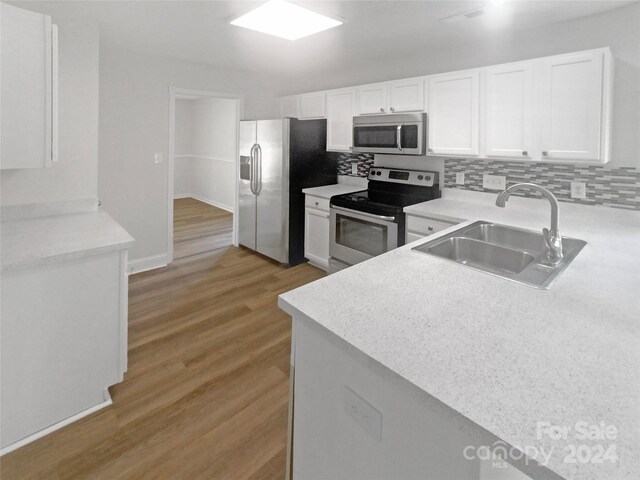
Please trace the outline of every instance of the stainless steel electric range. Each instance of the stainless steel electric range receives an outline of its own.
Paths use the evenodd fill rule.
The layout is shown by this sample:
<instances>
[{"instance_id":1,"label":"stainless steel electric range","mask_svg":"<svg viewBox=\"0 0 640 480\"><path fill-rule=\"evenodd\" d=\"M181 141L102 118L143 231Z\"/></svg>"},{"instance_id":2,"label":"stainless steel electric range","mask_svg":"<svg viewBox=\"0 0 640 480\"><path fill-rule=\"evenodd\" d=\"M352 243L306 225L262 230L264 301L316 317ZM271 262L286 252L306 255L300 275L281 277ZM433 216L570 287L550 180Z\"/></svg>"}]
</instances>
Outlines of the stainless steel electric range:
<instances>
[{"instance_id":1,"label":"stainless steel electric range","mask_svg":"<svg viewBox=\"0 0 640 480\"><path fill-rule=\"evenodd\" d=\"M405 220L404 207L441 197L436 173L432 172L372 167L368 176L369 182L367 190L332 197L330 203L330 272L334 272L381 254L405 244Z\"/></svg>"}]
</instances>

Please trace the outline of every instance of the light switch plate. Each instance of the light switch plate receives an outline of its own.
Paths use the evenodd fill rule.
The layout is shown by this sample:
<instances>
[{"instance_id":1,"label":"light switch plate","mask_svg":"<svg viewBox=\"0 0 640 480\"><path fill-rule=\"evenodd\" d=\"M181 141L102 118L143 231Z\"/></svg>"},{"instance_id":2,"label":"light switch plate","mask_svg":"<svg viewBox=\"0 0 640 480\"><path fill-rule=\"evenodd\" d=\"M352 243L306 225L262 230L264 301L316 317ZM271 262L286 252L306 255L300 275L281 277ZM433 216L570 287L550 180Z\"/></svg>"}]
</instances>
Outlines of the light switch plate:
<instances>
[{"instance_id":1,"label":"light switch plate","mask_svg":"<svg viewBox=\"0 0 640 480\"><path fill-rule=\"evenodd\" d=\"M352 163L351 166L351 171L352 175L357 175L358 173L358 165L356 163Z\"/></svg>"},{"instance_id":2,"label":"light switch plate","mask_svg":"<svg viewBox=\"0 0 640 480\"><path fill-rule=\"evenodd\" d=\"M370 404L349 387L345 386L344 401L344 407L348 416L350 417L368 434L373 438L380 441L382 434L382 413Z\"/></svg>"},{"instance_id":3,"label":"light switch plate","mask_svg":"<svg viewBox=\"0 0 640 480\"><path fill-rule=\"evenodd\" d=\"M502 190L506 189L506 177L504 176L488 175L486 173L483 177L483 188L493 190Z\"/></svg>"},{"instance_id":4,"label":"light switch plate","mask_svg":"<svg viewBox=\"0 0 640 480\"><path fill-rule=\"evenodd\" d=\"M456 184L460 185L464 185L465 181L465 173L463 172L458 172L460 173L456 173Z\"/></svg>"},{"instance_id":5,"label":"light switch plate","mask_svg":"<svg viewBox=\"0 0 640 480\"><path fill-rule=\"evenodd\" d=\"M571 198L578 199L586 199L586 183L584 182L571 182Z\"/></svg>"}]
</instances>

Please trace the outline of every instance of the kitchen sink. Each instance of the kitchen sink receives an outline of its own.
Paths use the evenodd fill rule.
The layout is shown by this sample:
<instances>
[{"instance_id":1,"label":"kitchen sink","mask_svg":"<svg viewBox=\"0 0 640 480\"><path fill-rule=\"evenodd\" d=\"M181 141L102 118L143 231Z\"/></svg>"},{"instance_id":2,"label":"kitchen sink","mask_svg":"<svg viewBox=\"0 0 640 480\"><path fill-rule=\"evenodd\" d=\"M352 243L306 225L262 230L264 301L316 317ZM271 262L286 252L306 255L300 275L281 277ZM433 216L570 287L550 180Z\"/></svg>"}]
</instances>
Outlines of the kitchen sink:
<instances>
[{"instance_id":1,"label":"kitchen sink","mask_svg":"<svg viewBox=\"0 0 640 480\"><path fill-rule=\"evenodd\" d=\"M556 265L550 265L543 261L545 245L543 234L537 232L485 221L478 221L443 236L413 248L413 251L438 257L478 270L513 281L540 289L548 289L586 244L585 241L564 237L562 241L564 255Z\"/></svg>"}]
</instances>

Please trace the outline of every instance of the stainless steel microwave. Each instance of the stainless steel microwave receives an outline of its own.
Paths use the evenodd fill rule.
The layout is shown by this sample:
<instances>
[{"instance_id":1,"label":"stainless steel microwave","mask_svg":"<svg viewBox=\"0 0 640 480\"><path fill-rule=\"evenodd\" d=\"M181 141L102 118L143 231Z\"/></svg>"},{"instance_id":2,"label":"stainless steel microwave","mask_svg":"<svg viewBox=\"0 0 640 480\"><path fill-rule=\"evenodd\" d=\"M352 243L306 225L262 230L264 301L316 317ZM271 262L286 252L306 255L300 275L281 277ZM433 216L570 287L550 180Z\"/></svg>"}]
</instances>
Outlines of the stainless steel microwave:
<instances>
[{"instance_id":1,"label":"stainless steel microwave","mask_svg":"<svg viewBox=\"0 0 640 480\"><path fill-rule=\"evenodd\" d=\"M424 155L426 148L426 132L427 118L425 113L409 113L403 114L360 116L353 117L353 152L366 153L378 153L402 155Z\"/></svg>"}]
</instances>

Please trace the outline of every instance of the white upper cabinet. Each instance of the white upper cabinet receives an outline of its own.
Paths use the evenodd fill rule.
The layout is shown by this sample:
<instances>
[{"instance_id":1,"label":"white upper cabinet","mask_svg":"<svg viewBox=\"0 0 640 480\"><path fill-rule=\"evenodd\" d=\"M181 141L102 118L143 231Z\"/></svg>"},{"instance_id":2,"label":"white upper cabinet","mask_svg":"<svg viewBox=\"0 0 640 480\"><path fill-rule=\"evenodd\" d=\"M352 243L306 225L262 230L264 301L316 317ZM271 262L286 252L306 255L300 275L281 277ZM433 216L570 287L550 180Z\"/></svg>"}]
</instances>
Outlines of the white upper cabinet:
<instances>
[{"instance_id":1,"label":"white upper cabinet","mask_svg":"<svg viewBox=\"0 0 640 480\"><path fill-rule=\"evenodd\" d=\"M486 157L515 157L529 159L535 154L532 149L533 121L533 63L513 63L489 68L485 70L486 86L486 94L485 98L486 116L484 124L485 151Z\"/></svg>"},{"instance_id":2,"label":"white upper cabinet","mask_svg":"<svg viewBox=\"0 0 640 480\"><path fill-rule=\"evenodd\" d=\"M357 112L359 115L374 114L388 113L388 87L387 83L378 83L357 87Z\"/></svg>"},{"instance_id":3,"label":"white upper cabinet","mask_svg":"<svg viewBox=\"0 0 640 480\"><path fill-rule=\"evenodd\" d=\"M428 140L428 154L435 155L473 156L479 155L479 69L451 74L439 75L428 78L429 103Z\"/></svg>"},{"instance_id":4,"label":"white upper cabinet","mask_svg":"<svg viewBox=\"0 0 640 480\"><path fill-rule=\"evenodd\" d=\"M57 155L56 149L57 139L52 138L57 130L57 77L57 65L54 69L54 62L57 58L57 37L49 16L0 3L1 84L0 96L1 110L1 145L0 150L1 168L8 169L41 168L51 166Z\"/></svg>"},{"instance_id":5,"label":"white upper cabinet","mask_svg":"<svg viewBox=\"0 0 640 480\"><path fill-rule=\"evenodd\" d=\"M354 88L327 92L327 151L349 151L352 146L352 120L355 113L355 103L356 93Z\"/></svg>"},{"instance_id":6,"label":"white upper cabinet","mask_svg":"<svg viewBox=\"0 0 640 480\"><path fill-rule=\"evenodd\" d=\"M607 73L603 67L604 59L604 51L595 51L549 58L542 61L541 68L540 97L540 123L541 127L540 138L540 154L542 158L590 161L607 161L607 157L602 150L602 145L604 77Z\"/></svg>"},{"instance_id":7,"label":"white upper cabinet","mask_svg":"<svg viewBox=\"0 0 640 480\"><path fill-rule=\"evenodd\" d=\"M389 111L393 113L417 111L422 111L425 109L424 104L424 80L422 77L409 79L393 81L388 84Z\"/></svg>"},{"instance_id":8,"label":"white upper cabinet","mask_svg":"<svg viewBox=\"0 0 640 480\"><path fill-rule=\"evenodd\" d=\"M299 118L303 119L326 118L326 92L317 92L313 93L300 95L300 113Z\"/></svg>"},{"instance_id":9,"label":"white upper cabinet","mask_svg":"<svg viewBox=\"0 0 640 480\"><path fill-rule=\"evenodd\" d=\"M365 85L357 87L357 115L379 114L408 112L424 110L424 79L420 77L381 83Z\"/></svg>"},{"instance_id":10,"label":"white upper cabinet","mask_svg":"<svg viewBox=\"0 0 640 480\"><path fill-rule=\"evenodd\" d=\"M288 97L284 97L280 99L280 116L283 118L299 118L299 96L290 96Z\"/></svg>"}]
</instances>

